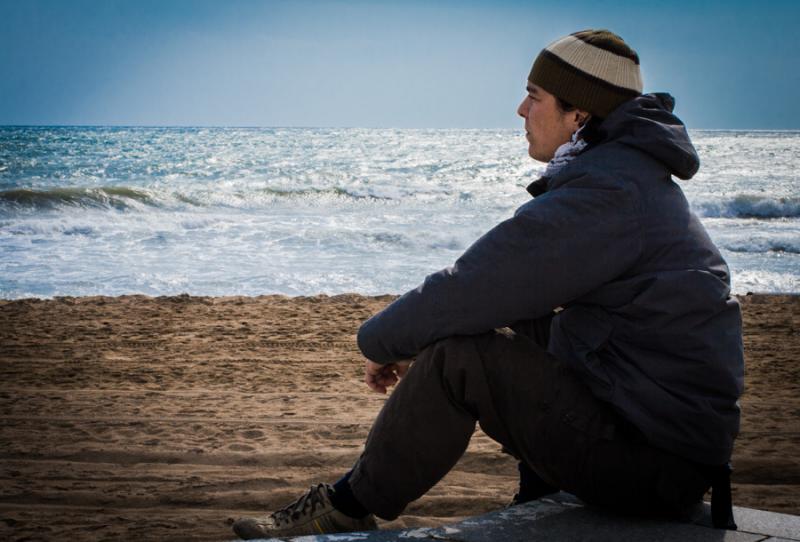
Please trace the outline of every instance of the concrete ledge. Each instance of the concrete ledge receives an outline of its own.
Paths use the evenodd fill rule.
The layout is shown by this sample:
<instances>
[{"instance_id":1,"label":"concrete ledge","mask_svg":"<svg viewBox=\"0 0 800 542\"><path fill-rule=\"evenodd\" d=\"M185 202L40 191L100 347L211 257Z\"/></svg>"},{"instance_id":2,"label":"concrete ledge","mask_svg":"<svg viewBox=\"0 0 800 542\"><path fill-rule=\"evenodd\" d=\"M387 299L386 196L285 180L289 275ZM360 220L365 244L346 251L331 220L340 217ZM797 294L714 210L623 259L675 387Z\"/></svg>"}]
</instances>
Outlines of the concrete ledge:
<instances>
[{"instance_id":1,"label":"concrete ledge","mask_svg":"<svg viewBox=\"0 0 800 542\"><path fill-rule=\"evenodd\" d=\"M698 542L763 542L800 541L800 517L737 507L733 508L739 531L716 530L711 527L710 508L707 503L694 523L669 522L613 515L590 507L585 507L569 494L560 493L530 503L472 518L445 527L306 536L283 539L270 539L270 542L289 540L293 542L385 542L401 540L432 540L456 542L482 542L595 541L633 541L640 542L673 541Z\"/></svg>"}]
</instances>

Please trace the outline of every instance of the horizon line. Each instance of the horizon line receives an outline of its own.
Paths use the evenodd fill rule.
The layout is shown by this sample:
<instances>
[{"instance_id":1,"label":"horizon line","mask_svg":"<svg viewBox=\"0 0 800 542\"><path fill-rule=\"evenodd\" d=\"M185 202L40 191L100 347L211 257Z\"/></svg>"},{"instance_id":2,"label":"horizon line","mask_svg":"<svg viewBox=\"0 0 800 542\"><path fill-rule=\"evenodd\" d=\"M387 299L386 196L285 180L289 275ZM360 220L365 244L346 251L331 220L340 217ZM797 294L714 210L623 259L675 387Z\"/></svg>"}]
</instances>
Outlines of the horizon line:
<instances>
[{"instance_id":1,"label":"horizon line","mask_svg":"<svg viewBox=\"0 0 800 542\"><path fill-rule=\"evenodd\" d=\"M485 130L522 130L522 126L518 128L502 127L398 127L384 126L364 126L346 125L338 126L332 125L328 126L254 125L172 124L159 125L151 124L0 124L0 129L7 128L195 128L206 129L210 128L221 129L346 129L395 130L472 130L476 131ZM730 132L800 132L800 127L795 128L694 128L687 127L687 130Z\"/></svg>"}]
</instances>

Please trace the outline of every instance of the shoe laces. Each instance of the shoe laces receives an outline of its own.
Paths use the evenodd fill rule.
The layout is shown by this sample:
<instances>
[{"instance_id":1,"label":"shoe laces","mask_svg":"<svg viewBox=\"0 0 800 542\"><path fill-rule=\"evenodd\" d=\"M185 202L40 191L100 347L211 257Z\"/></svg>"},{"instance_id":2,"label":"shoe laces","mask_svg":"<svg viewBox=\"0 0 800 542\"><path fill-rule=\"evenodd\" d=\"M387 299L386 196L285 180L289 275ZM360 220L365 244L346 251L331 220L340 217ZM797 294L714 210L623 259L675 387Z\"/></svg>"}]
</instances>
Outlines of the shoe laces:
<instances>
[{"instance_id":1,"label":"shoe laces","mask_svg":"<svg viewBox=\"0 0 800 542\"><path fill-rule=\"evenodd\" d=\"M326 484L319 484L316 486L311 486L309 491L302 496L296 501L281 509L271 514L271 516L274 520L276 525L284 523L290 523L297 520L302 516L314 513L318 505L322 507L325 503L324 497L327 493L327 488Z\"/></svg>"}]
</instances>

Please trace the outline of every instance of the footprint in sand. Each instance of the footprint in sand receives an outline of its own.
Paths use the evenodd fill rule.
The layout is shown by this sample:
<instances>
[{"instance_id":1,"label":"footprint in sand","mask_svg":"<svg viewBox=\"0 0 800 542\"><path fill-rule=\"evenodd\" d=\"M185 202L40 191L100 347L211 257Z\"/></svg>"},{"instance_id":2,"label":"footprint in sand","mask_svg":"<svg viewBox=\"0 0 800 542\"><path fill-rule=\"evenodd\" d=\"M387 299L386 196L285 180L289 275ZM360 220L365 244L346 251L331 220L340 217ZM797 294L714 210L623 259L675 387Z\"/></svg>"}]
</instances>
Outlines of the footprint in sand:
<instances>
[{"instance_id":1,"label":"footprint in sand","mask_svg":"<svg viewBox=\"0 0 800 542\"><path fill-rule=\"evenodd\" d=\"M234 443L227 446L228 449L234 451L238 451L249 452L254 450L254 447L244 444L238 444Z\"/></svg>"}]
</instances>

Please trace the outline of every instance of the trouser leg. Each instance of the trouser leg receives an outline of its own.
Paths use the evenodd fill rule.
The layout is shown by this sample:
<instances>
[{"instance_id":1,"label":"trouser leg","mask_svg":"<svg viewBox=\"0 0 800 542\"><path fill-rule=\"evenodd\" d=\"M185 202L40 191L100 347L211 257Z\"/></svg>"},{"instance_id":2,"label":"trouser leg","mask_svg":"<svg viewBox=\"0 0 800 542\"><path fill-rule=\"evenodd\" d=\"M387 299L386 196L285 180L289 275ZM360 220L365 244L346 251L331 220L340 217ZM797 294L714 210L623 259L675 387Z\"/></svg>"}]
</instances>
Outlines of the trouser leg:
<instances>
[{"instance_id":1,"label":"trouser leg","mask_svg":"<svg viewBox=\"0 0 800 542\"><path fill-rule=\"evenodd\" d=\"M363 453L354 467L350 482L354 495L366 508L384 519L395 519L409 503L423 495L449 471L463 454L474 431L476 421L480 420L482 427L498 427L483 371L478 342L472 337L454 337L437 342L421 353L385 404L370 432ZM502 443L507 440L507 436L495 431L491 436Z\"/></svg>"},{"instance_id":2,"label":"trouser leg","mask_svg":"<svg viewBox=\"0 0 800 542\"><path fill-rule=\"evenodd\" d=\"M456 337L437 342L422 353L382 409L368 437L364 450L349 481L355 497L368 509L383 519L395 519L410 502L423 495L453 467L467 447L477 420L486 434L508 449L550 485L573 493L587 501L636 512L678 507L700 498L707 486L691 463L651 447L606 404L595 399L586 385L561 362L548 355L538 342L521 334L489 333L471 337Z\"/></svg>"}]
</instances>

